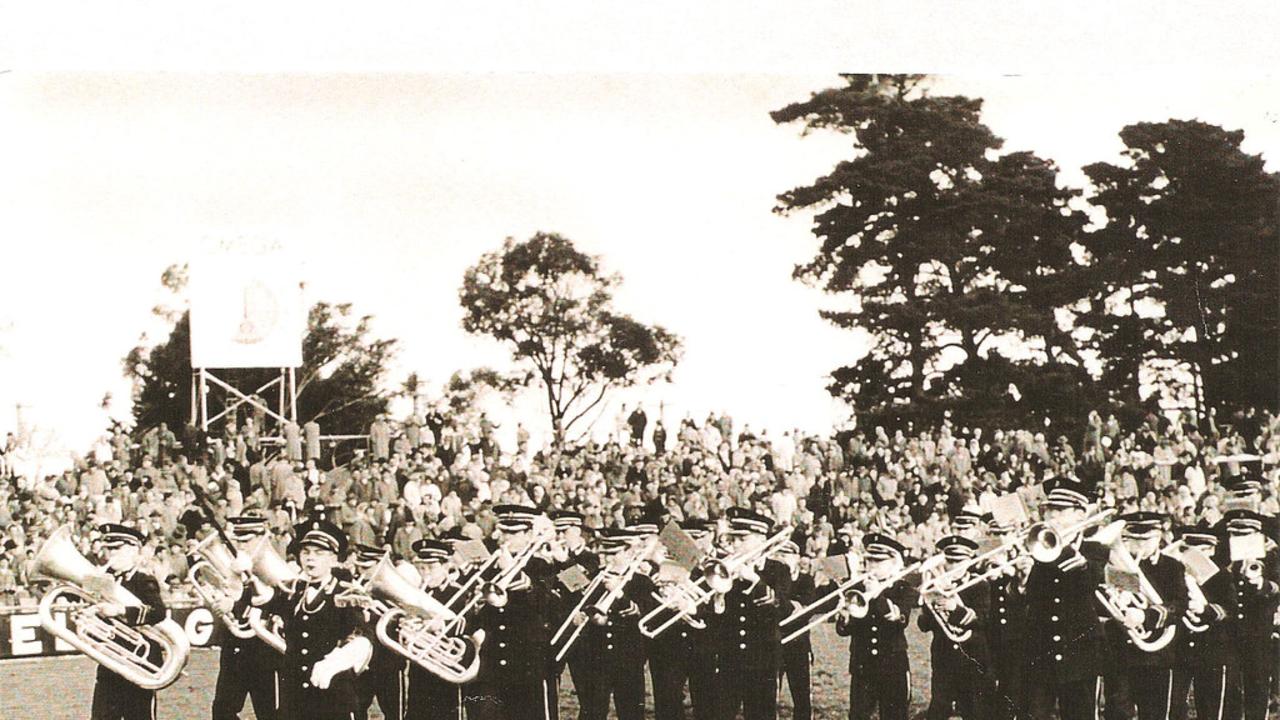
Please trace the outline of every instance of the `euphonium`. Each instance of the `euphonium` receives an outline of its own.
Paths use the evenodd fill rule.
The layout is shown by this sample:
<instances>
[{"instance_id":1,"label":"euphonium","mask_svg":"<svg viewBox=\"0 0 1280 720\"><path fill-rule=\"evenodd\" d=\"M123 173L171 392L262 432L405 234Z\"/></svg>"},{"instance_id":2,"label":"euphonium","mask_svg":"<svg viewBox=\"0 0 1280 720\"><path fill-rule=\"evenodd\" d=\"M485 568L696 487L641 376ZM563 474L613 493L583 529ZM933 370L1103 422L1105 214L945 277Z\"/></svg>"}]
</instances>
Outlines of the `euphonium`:
<instances>
[{"instance_id":1,"label":"euphonium","mask_svg":"<svg viewBox=\"0 0 1280 720\"><path fill-rule=\"evenodd\" d=\"M445 681L456 684L463 684L473 679L479 670L479 647L472 639L445 633L457 618L449 609L403 577L388 558L384 557L368 574L364 586L372 600L383 605L376 628L377 637L383 645ZM410 622L409 618L421 618L428 622Z\"/></svg>"},{"instance_id":2,"label":"euphonium","mask_svg":"<svg viewBox=\"0 0 1280 720\"><path fill-rule=\"evenodd\" d=\"M143 689L159 690L173 683L181 673L190 652L190 645L183 628L167 617L154 625L129 626L114 618L106 618L99 615L93 605L102 602L112 602L129 607L142 606L139 599L96 567L77 550L71 540L71 526L59 527L43 544L35 557L34 575L64 582L45 594L38 605L38 616L45 631L74 647L104 667ZM56 622L53 613L64 596L72 601L66 624ZM148 659L154 649L162 656L158 662ZM96 592L87 589L87 585L104 586L110 586Z\"/></svg>"},{"instance_id":3,"label":"euphonium","mask_svg":"<svg viewBox=\"0 0 1280 720\"><path fill-rule=\"evenodd\" d=\"M1176 630L1176 624L1168 625L1156 635L1153 631L1142 628L1129 627L1125 621L1125 610L1132 608L1144 611L1150 607L1162 604L1162 599L1141 570L1140 563L1126 554L1121 557L1129 558L1124 569L1137 575L1140 592L1136 593L1108 585L1104 585L1096 590L1097 598L1119 624L1124 627L1130 639L1137 648L1145 652L1155 652L1164 648L1173 640Z\"/></svg>"},{"instance_id":4,"label":"euphonium","mask_svg":"<svg viewBox=\"0 0 1280 720\"><path fill-rule=\"evenodd\" d=\"M268 536L262 536L249 551L252 562L251 573L262 583L278 591L291 592L298 581L302 579L301 572L293 568L275 549ZM247 614L247 621L256 635L282 655L286 650L286 642L282 635L272 627L273 623L264 614L260 608L251 608Z\"/></svg>"},{"instance_id":5,"label":"euphonium","mask_svg":"<svg viewBox=\"0 0 1280 720\"><path fill-rule=\"evenodd\" d=\"M198 543L194 551L201 559L192 565L189 571L188 578L199 597L222 621L234 636L243 639L253 637L255 633L247 618L237 617L233 614L223 614L219 610L225 599L238 600L243 589L237 573L233 568L234 552L214 533Z\"/></svg>"}]
</instances>

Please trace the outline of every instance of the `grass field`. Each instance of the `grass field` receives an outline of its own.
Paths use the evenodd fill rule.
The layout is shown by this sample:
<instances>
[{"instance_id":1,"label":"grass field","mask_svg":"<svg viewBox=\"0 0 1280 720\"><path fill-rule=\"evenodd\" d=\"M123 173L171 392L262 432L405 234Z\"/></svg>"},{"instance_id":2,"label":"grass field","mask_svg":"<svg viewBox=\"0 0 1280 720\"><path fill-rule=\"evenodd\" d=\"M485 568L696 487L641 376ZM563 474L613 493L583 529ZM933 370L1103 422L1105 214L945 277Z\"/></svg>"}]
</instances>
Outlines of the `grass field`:
<instances>
[{"instance_id":1,"label":"grass field","mask_svg":"<svg viewBox=\"0 0 1280 720\"><path fill-rule=\"evenodd\" d=\"M28 660L0 661L0 717L4 720L67 720L88 718L94 677L94 663L80 655ZM814 632L813 700L815 719L834 720L847 717L847 640L836 636L830 624ZM214 649L195 649L180 681L160 693L158 717L163 719L190 720L208 717L218 667L218 651ZM923 714L928 694L929 671L927 639L911 626L910 633L913 694L912 718ZM561 681L561 717L570 720L576 717L577 704L566 672ZM791 719L791 702L786 686L781 689L779 718ZM253 718L247 707L243 717ZM372 716L382 718L375 710Z\"/></svg>"}]
</instances>

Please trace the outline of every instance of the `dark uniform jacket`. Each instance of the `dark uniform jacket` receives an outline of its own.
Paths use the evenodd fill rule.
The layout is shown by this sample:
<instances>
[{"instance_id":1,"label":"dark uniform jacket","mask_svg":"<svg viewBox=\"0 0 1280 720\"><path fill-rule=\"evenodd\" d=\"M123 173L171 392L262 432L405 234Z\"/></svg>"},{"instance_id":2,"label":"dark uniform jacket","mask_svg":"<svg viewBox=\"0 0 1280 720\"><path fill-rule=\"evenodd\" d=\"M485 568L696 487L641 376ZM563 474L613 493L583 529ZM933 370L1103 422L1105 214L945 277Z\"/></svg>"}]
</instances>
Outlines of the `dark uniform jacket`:
<instances>
[{"instance_id":1,"label":"dark uniform jacket","mask_svg":"<svg viewBox=\"0 0 1280 720\"><path fill-rule=\"evenodd\" d=\"M704 616L713 641L717 648L721 668L772 668L775 672L781 665L781 652L779 623L792 609L789 601L791 585L790 571L781 563L769 559L758 573L759 580L754 586L739 578L724 598L723 612L715 612L714 603L709 603ZM769 598L770 592L773 598L766 604L760 604Z\"/></svg>"},{"instance_id":2,"label":"dark uniform jacket","mask_svg":"<svg viewBox=\"0 0 1280 720\"><path fill-rule=\"evenodd\" d=\"M127 606L123 615L116 619L129 626L154 625L167 618L167 609L162 597L159 584L155 577L136 568L125 573L113 576L122 587L137 597L141 604L137 606ZM127 682L122 678L99 664L96 672L98 679L109 679ZM152 662L157 662L162 658L159 648L153 646L148 656Z\"/></svg>"},{"instance_id":3,"label":"dark uniform jacket","mask_svg":"<svg viewBox=\"0 0 1280 720\"><path fill-rule=\"evenodd\" d=\"M939 624L933 610L923 606L918 619L918 626L923 631L932 633L931 649L934 672L944 670L960 673L986 673L990 667L991 657L988 634L990 623L990 587L983 581L963 591L960 595L960 605L946 616L945 620L952 629L952 634L958 637L967 632L970 636L962 642L958 642L949 637Z\"/></svg>"},{"instance_id":4,"label":"dark uniform jacket","mask_svg":"<svg viewBox=\"0 0 1280 720\"><path fill-rule=\"evenodd\" d=\"M520 683L541 682L546 670L548 642L546 615L550 610L551 595L547 580L550 576L550 564L539 558L533 558L524 569L531 582L527 589L509 591L507 604L501 608L483 603L476 612L473 623L469 618L468 625L484 629L486 634L481 652L481 666L477 680L498 683Z\"/></svg>"},{"instance_id":5,"label":"dark uniform jacket","mask_svg":"<svg viewBox=\"0 0 1280 720\"><path fill-rule=\"evenodd\" d=\"M1106 641L1095 591L1103 581L1108 550L1090 543L1082 543L1078 549L1066 548L1057 563L1035 563L1028 576L1026 590L1026 640L1027 682L1062 684L1076 682L1099 675L1107 656ZM1083 565L1074 568L1076 555L1084 559Z\"/></svg>"},{"instance_id":6,"label":"dark uniform jacket","mask_svg":"<svg viewBox=\"0 0 1280 720\"><path fill-rule=\"evenodd\" d=\"M287 646L281 669L281 717L288 719L305 719L333 717L344 717L355 710L358 702L355 686L356 674L350 670L334 675L327 689L318 689L311 684L310 677L315 665L336 648L363 633L364 617L360 607L343 605L334 599L338 591L338 577L332 577L321 586L321 591L308 602L306 598L307 585L301 582L293 593L276 592L263 607L263 612L278 615L283 621L283 633Z\"/></svg>"},{"instance_id":7,"label":"dark uniform jacket","mask_svg":"<svg viewBox=\"0 0 1280 720\"><path fill-rule=\"evenodd\" d=\"M1026 629L1026 607L1024 591L1019 575L999 577L991 583L991 619L989 625L989 645L993 655L993 663L995 667L1017 668L1021 662Z\"/></svg>"},{"instance_id":8,"label":"dark uniform jacket","mask_svg":"<svg viewBox=\"0 0 1280 720\"><path fill-rule=\"evenodd\" d=\"M1275 663L1269 643L1273 629L1274 617L1280 597L1280 552L1272 547L1261 561L1263 565L1263 580L1261 590L1245 579L1243 562L1231 563L1230 569L1236 589L1238 604L1234 622L1237 653L1241 663Z\"/></svg>"},{"instance_id":9,"label":"dark uniform jacket","mask_svg":"<svg viewBox=\"0 0 1280 720\"><path fill-rule=\"evenodd\" d=\"M569 617L582 598L583 590L571 590L559 580L559 574L575 566L589 579L596 577L600 567L599 558L591 552L584 550L568 556L564 561L554 561L550 563L550 571L556 575L550 579L551 595L549 609L546 615L548 637L552 637ZM581 641L581 636L566 658L577 657L581 652L577 643ZM553 668L552 673L557 674Z\"/></svg>"},{"instance_id":10,"label":"dark uniform jacket","mask_svg":"<svg viewBox=\"0 0 1280 720\"><path fill-rule=\"evenodd\" d=\"M807 606L818 598L818 591L813 574L801 572L791 583L790 601L784 610L783 617L789 616L796 608ZM807 657L811 651L811 644L810 633L806 632L783 646L783 651L786 656ZM806 624L815 612L811 612L786 628L788 633Z\"/></svg>"},{"instance_id":11,"label":"dark uniform jacket","mask_svg":"<svg viewBox=\"0 0 1280 720\"><path fill-rule=\"evenodd\" d=\"M626 585L621 596L612 603L607 614L598 617L590 612L579 642L585 657L590 659L593 669L603 671L644 665L646 660L646 640L639 630L638 621L653 605L654 582L648 577L636 572ZM674 627L666 631L673 634L678 629ZM598 597L603 597L603 589Z\"/></svg>"},{"instance_id":12,"label":"dark uniform jacket","mask_svg":"<svg viewBox=\"0 0 1280 720\"><path fill-rule=\"evenodd\" d=\"M1199 624L1207 627L1201 632L1192 631L1184 620L1179 630L1177 659L1181 665L1189 667L1214 667L1231 663L1234 656L1232 627L1238 607L1235 583L1230 571L1217 572L1200 587L1207 606L1200 616Z\"/></svg>"},{"instance_id":13,"label":"dark uniform jacket","mask_svg":"<svg viewBox=\"0 0 1280 720\"><path fill-rule=\"evenodd\" d=\"M1185 568L1181 562L1169 556L1159 554L1152 558L1141 561L1140 566L1142 573L1160 597L1161 605L1149 606L1142 628L1152 642L1169 628L1180 626L1187 605L1188 595L1185 579ZM1130 635L1122 629L1125 652L1124 660L1128 666L1163 668L1173 667L1178 643L1171 642L1160 650L1148 652L1141 650L1134 644Z\"/></svg>"},{"instance_id":14,"label":"dark uniform jacket","mask_svg":"<svg viewBox=\"0 0 1280 720\"><path fill-rule=\"evenodd\" d=\"M909 620L911 608L917 603L917 591L904 581L900 581L884 589L875 599L870 601L867 615L862 618L848 618L838 616L835 629L839 635L850 637L850 654L849 667L851 674L877 668L905 673L909 668L905 630ZM897 609L899 617L890 621L890 604Z\"/></svg>"}]
</instances>

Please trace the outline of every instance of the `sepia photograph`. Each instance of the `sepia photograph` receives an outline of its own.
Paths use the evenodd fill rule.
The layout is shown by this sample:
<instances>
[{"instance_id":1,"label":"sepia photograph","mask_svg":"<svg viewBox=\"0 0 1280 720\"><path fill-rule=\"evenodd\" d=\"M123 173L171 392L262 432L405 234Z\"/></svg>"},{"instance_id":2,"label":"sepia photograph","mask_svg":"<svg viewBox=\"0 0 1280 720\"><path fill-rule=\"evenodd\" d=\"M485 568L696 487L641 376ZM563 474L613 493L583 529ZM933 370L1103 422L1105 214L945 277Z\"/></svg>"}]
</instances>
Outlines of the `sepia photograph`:
<instances>
[{"instance_id":1,"label":"sepia photograph","mask_svg":"<svg viewBox=\"0 0 1280 720\"><path fill-rule=\"evenodd\" d=\"M141 2L17 26L0 57L0 228L6 264L0 287L0 718L19 720L649 720L1261 720L1280 715L1280 87L1263 31L1280 11L1172 15L1138 28L1141 11L1045 14L1014 3L1000 17L909 1L921 25L887 24L894 8L823 3L792 12L757 4L593 10L573 1L558 9L414 11L402 21L365 12L205 9L189 18Z\"/></svg>"}]
</instances>

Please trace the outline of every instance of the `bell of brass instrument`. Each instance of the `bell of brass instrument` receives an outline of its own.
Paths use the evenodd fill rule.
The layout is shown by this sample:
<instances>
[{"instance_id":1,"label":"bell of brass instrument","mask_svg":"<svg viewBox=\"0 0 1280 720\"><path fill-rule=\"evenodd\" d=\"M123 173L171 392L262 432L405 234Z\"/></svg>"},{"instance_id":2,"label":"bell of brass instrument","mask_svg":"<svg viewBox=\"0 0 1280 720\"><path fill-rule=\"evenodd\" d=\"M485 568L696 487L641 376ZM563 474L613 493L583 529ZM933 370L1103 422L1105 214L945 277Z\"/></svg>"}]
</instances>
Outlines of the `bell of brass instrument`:
<instances>
[{"instance_id":1,"label":"bell of brass instrument","mask_svg":"<svg viewBox=\"0 0 1280 720\"><path fill-rule=\"evenodd\" d=\"M276 551L268 536L263 536L257 540L249 551L252 563L251 572L257 580L279 592L289 593L302 578L301 572L295 569ZM275 627L276 623L266 616L260 608L251 608L248 612L246 618L249 625L257 636L282 655L286 650L286 641Z\"/></svg>"},{"instance_id":2,"label":"bell of brass instrument","mask_svg":"<svg viewBox=\"0 0 1280 720\"><path fill-rule=\"evenodd\" d=\"M1208 602L1199 583L1190 574L1183 574L1188 590L1188 609L1181 621L1191 632L1200 633L1204 632L1209 628L1209 624L1201 621L1201 615L1208 606Z\"/></svg>"},{"instance_id":3,"label":"bell of brass instrument","mask_svg":"<svg viewBox=\"0 0 1280 720\"><path fill-rule=\"evenodd\" d=\"M472 639L448 634L444 632L456 618L455 614L429 594L406 579L385 556L366 576L363 585L370 599L381 606L375 634L383 645L445 681L460 685L474 679L480 667L479 647Z\"/></svg>"},{"instance_id":4,"label":"bell of brass instrument","mask_svg":"<svg viewBox=\"0 0 1280 720\"><path fill-rule=\"evenodd\" d=\"M190 567L188 578L198 596L222 621L234 636L243 639L252 637L256 634L246 618L222 613L219 609L227 598L233 602L239 599L243 588L233 567L234 553L215 532L199 542L193 552L201 558Z\"/></svg>"},{"instance_id":5,"label":"bell of brass instrument","mask_svg":"<svg viewBox=\"0 0 1280 720\"><path fill-rule=\"evenodd\" d=\"M91 606L100 602L112 602L129 607L142 606L139 599L96 567L78 551L71 540L71 526L61 526L41 546L34 560L34 575L62 582L42 597L38 607L38 616L45 631L74 647L104 667L143 689L158 690L168 686L178 678L189 656L190 644L182 627L168 617L153 625L129 626L114 618L103 617ZM54 615L61 599L71 603L66 624L56 622ZM86 589L90 585L101 587L108 583L109 589L97 591ZM160 653L159 662L148 659L154 650Z\"/></svg>"},{"instance_id":6,"label":"bell of brass instrument","mask_svg":"<svg viewBox=\"0 0 1280 720\"><path fill-rule=\"evenodd\" d=\"M723 596L731 590L735 581L746 573L747 569L777 553L786 543L791 533L791 528L785 528L757 545L737 551L723 558L712 560L704 564L702 576L697 580L687 579L669 588L667 594L655 596L660 604L640 619L639 629L646 637L654 638L679 621L691 622L698 608L714 598Z\"/></svg>"},{"instance_id":7,"label":"bell of brass instrument","mask_svg":"<svg viewBox=\"0 0 1280 720\"><path fill-rule=\"evenodd\" d=\"M928 573L943 563L945 558L941 553L931 556L925 560L912 563L905 566L884 580L877 581L875 590L868 592L854 589L845 594L844 598L852 616L856 618L864 618L869 611L870 603L876 599L882 591L915 572Z\"/></svg>"},{"instance_id":8,"label":"bell of brass instrument","mask_svg":"<svg viewBox=\"0 0 1280 720\"><path fill-rule=\"evenodd\" d=\"M1107 509L1093 515L1060 533L1049 524L1044 522L1035 523L1028 527L1024 534L1024 549L1037 563L1053 563L1057 562L1067 544L1074 542L1076 536L1081 534L1090 528L1105 523L1115 511L1111 509Z\"/></svg>"},{"instance_id":9,"label":"bell of brass instrument","mask_svg":"<svg viewBox=\"0 0 1280 720\"><path fill-rule=\"evenodd\" d=\"M857 592L853 589L865 579L865 575L859 574L849 577L827 593L809 604L794 611L780 622L780 627L784 633L780 643L786 644L803 635L841 611L848 604L850 593ZM807 622L803 625L788 631L788 627L807 618ZM811 616L809 615L825 607L827 608Z\"/></svg>"},{"instance_id":10,"label":"bell of brass instrument","mask_svg":"<svg viewBox=\"0 0 1280 720\"><path fill-rule=\"evenodd\" d=\"M1124 569L1137 575L1140 591L1136 593L1104 584L1096 590L1096 595L1100 603L1125 630L1135 647L1145 652L1156 652L1166 647L1174 638L1177 624L1170 624L1157 633L1146 629L1129 627L1125 622L1125 611L1129 609L1137 609L1145 612L1150 607L1162 604L1162 599L1141 570L1140 563L1129 556Z\"/></svg>"}]
</instances>

